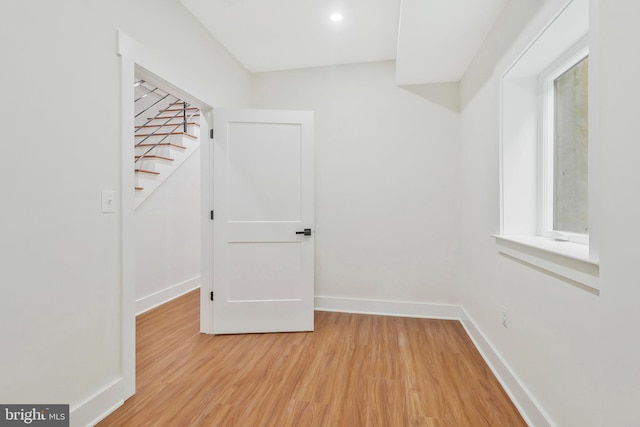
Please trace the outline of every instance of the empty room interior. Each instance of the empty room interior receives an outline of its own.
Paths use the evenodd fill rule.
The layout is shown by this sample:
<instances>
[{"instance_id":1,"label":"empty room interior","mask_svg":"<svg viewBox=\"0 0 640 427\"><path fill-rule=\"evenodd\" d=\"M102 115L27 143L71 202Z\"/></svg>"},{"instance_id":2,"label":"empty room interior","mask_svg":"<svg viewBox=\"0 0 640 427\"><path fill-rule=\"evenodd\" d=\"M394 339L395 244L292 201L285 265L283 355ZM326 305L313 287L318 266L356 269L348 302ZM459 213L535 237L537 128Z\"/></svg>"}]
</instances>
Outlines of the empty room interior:
<instances>
[{"instance_id":1,"label":"empty room interior","mask_svg":"<svg viewBox=\"0 0 640 427\"><path fill-rule=\"evenodd\" d=\"M142 412L151 398L159 401L156 425L441 425L627 427L640 426L640 309L640 249L640 180L638 132L640 2L628 0L381 0L366 1L252 0L36 0L3 2L0 20L3 143L0 280L4 294L0 301L0 405L69 405L70 426L135 425L116 415ZM192 418L178 418L172 396L183 398ZM338 414L342 397L363 403L350 413ZM242 371L256 376L254 388L242 388ZM277 368L297 375L297 382L284 384ZM152 381L173 373L192 382ZM236 411L234 404L251 399L257 406ZM431 345L446 334L451 340L441 348ZM333 375L330 368L342 364L346 376ZM263 403L270 395L282 397L279 404ZM446 367L437 380L431 366ZM204 368L219 371L211 382ZM465 404L479 401L479 413Z\"/></svg>"}]
</instances>

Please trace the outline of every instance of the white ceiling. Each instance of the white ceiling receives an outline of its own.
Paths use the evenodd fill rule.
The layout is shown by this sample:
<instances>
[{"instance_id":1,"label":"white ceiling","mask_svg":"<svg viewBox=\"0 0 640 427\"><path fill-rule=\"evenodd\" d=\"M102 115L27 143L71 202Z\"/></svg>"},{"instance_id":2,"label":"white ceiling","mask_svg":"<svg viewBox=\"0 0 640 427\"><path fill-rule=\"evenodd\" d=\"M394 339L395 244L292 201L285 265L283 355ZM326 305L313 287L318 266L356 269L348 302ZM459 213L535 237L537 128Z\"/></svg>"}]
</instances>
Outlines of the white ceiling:
<instances>
[{"instance_id":1,"label":"white ceiling","mask_svg":"<svg viewBox=\"0 0 640 427\"><path fill-rule=\"evenodd\" d=\"M397 83L402 84L417 84L459 80L503 7L507 0L401 0L386 0L179 0L250 72L258 72L385 60L397 60ZM338 11L345 17L341 22L331 22L329 16Z\"/></svg>"},{"instance_id":2,"label":"white ceiling","mask_svg":"<svg viewBox=\"0 0 640 427\"><path fill-rule=\"evenodd\" d=\"M465 71L508 0L403 0L396 64L396 79L398 84L416 84L457 81L461 79Z\"/></svg>"}]
</instances>

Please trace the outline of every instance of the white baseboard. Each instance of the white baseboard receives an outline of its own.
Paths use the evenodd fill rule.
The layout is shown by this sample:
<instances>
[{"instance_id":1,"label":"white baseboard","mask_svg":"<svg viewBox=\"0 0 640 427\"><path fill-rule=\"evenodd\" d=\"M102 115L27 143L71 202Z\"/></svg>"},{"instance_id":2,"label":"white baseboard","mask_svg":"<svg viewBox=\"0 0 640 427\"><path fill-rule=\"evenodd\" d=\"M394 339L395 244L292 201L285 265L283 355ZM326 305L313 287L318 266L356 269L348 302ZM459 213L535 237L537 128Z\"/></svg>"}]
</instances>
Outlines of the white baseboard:
<instances>
[{"instance_id":1,"label":"white baseboard","mask_svg":"<svg viewBox=\"0 0 640 427\"><path fill-rule=\"evenodd\" d=\"M139 315L154 308L193 290L200 287L200 275L199 275L186 281L171 286L167 288L136 300L135 305L136 315Z\"/></svg>"},{"instance_id":2,"label":"white baseboard","mask_svg":"<svg viewBox=\"0 0 640 427\"><path fill-rule=\"evenodd\" d=\"M120 377L83 402L77 405L73 405L70 409L70 427L89 427L95 425L124 403L123 396L123 381Z\"/></svg>"},{"instance_id":3,"label":"white baseboard","mask_svg":"<svg viewBox=\"0 0 640 427\"><path fill-rule=\"evenodd\" d=\"M456 320L461 322L465 330L477 349L529 426L538 427L554 427L549 417L535 400L488 340L463 308L459 305L373 300L315 296L315 310L380 315Z\"/></svg>"},{"instance_id":4,"label":"white baseboard","mask_svg":"<svg viewBox=\"0 0 640 427\"><path fill-rule=\"evenodd\" d=\"M527 390L523 384L506 363L470 317L464 308L460 307L462 316L460 320L468 335L473 342L485 361L529 426L540 427L553 427L554 425L550 420L550 418Z\"/></svg>"},{"instance_id":5,"label":"white baseboard","mask_svg":"<svg viewBox=\"0 0 640 427\"><path fill-rule=\"evenodd\" d=\"M87 427L95 425L123 404L125 399L129 397L125 395L124 381L121 377L108 385L94 395L83 402L70 408L70 423L71 427ZM136 315L140 314L165 303L197 288L200 286L200 275L191 279L150 295L142 298L136 301Z\"/></svg>"},{"instance_id":6,"label":"white baseboard","mask_svg":"<svg viewBox=\"0 0 640 427\"><path fill-rule=\"evenodd\" d=\"M410 317L414 317L438 319L460 319L461 315L460 307L458 305L425 303L394 301L359 299L315 296L315 310L322 311L332 311L353 313Z\"/></svg>"}]
</instances>

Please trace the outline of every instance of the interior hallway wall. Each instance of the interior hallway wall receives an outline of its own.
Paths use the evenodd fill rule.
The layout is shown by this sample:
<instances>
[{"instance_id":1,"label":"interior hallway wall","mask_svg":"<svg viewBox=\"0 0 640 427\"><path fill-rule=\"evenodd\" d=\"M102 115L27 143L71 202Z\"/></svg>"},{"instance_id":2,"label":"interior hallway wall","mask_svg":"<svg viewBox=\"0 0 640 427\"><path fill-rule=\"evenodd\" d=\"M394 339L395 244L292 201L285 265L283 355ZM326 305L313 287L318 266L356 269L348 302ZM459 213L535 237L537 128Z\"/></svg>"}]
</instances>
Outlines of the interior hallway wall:
<instances>
[{"instance_id":1,"label":"interior hallway wall","mask_svg":"<svg viewBox=\"0 0 640 427\"><path fill-rule=\"evenodd\" d=\"M395 63L390 61L253 74L253 108L315 110L316 242L316 296L440 303L453 302L452 277L457 205L457 172L455 168L458 153L459 113L395 86ZM457 105L457 91L447 90L444 105Z\"/></svg>"},{"instance_id":2,"label":"interior hallway wall","mask_svg":"<svg viewBox=\"0 0 640 427\"><path fill-rule=\"evenodd\" d=\"M638 269L640 232L640 199L638 188L640 181L638 130L638 100L640 96L640 87L637 83L640 72L640 56L634 53L639 49L640 29L637 19L640 14L640 3L632 0L600 1L599 6L600 12L598 16L600 53L600 104L597 111L600 129L600 155L601 215L600 269L602 284L602 333L593 345L602 355L598 385L602 394L602 420L600 425L633 426L640 425L640 342L637 338L640 325L640 311L637 303L640 299L640 274Z\"/></svg>"},{"instance_id":3,"label":"interior hallway wall","mask_svg":"<svg viewBox=\"0 0 640 427\"><path fill-rule=\"evenodd\" d=\"M3 165L0 169L0 193L4 196L0 213L2 255L0 259L0 282L4 288L0 304L0 326L3 348L0 352L0 403L54 402L70 403L73 410L121 376L121 214L101 214L101 189L115 189L119 200L121 176L121 138L120 59L117 54L117 30L121 30L151 51L165 59L169 67L186 76L201 90L200 96L224 106L247 106L250 86L249 73L175 0L37 0L28 2L4 2L0 16L0 50L2 57L0 119L3 125Z\"/></svg>"},{"instance_id":4,"label":"interior hallway wall","mask_svg":"<svg viewBox=\"0 0 640 427\"><path fill-rule=\"evenodd\" d=\"M592 66L599 68L600 103L594 105L601 132L590 135L591 143L598 145L599 170L592 171L603 197L597 205L600 234L600 295L594 295L561 280L500 255L490 234L499 232L499 77L502 70L497 68L505 53L541 8L552 4L559 9L566 2L553 0L541 1L511 0L465 75L461 85L463 105L460 160L462 211L460 232L461 252L458 277L460 301L486 337L557 426L634 426L640 424L640 367L640 344L635 338L640 320L637 260L639 256L636 243L640 238L640 199L637 194L640 170L637 166L640 150L637 140L636 100L640 94L637 78L640 73L640 60L635 54L640 33L635 17L640 16L640 4L632 1L593 1L600 10L591 24L598 36L592 39ZM510 318L509 329L502 326L501 306L508 307Z\"/></svg>"},{"instance_id":5,"label":"interior hallway wall","mask_svg":"<svg viewBox=\"0 0 640 427\"><path fill-rule=\"evenodd\" d=\"M136 273L136 313L153 307L196 287L201 285L201 197L200 150L199 148L188 158L137 208L135 213ZM209 142L204 137L204 143Z\"/></svg>"}]
</instances>

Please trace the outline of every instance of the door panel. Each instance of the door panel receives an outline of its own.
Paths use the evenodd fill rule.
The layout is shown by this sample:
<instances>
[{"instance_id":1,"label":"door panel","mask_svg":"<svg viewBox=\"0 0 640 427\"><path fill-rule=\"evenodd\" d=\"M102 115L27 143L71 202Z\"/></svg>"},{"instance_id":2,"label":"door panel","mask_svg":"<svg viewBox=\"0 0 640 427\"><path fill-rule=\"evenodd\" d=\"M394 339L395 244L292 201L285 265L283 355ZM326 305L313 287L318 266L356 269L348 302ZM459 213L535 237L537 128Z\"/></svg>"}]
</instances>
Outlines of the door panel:
<instances>
[{"instance_id":1,"label":"door panel","mask_svg":"<svg viewBox=\"0 0 640 427\"><path fill-rule=\"evenodd\" d=\"M229 200L229 221L301 221L301 170L300 163L301 145L301 130L299 124L231 123L228 128L228 138L234 143L229 148L228 160L231 167L228 174L229 194L234 195Z\"/></svg>"},{"instance_id":2,"label":"door panel","mask_svg":"<svg viewBox=\"0 0 640 427\"><path fill-rule=\"evenodd\" d=\"M312 112L251 110L214 110L214 207L216 214L214 224L214 333L236 333L302 331L313 330L313 277L314 235L295 234L307 228L313 229L313 116Z\"/></svg>"},{"instance_id":3,"label":"door panel","mask_svg":"<svg viewBox=\"0 0 640 427\"><path fill-rule=\"evenodd\" d=\"M304 283L302 275L301 260L302 254L300 242L292 242L262 243L247 242L229 244L230 279L229 286L229 302L256 301L281 301L285 300L294 301L301 301L303 296L302 284Z\"/></svg>"}]
</instances>

